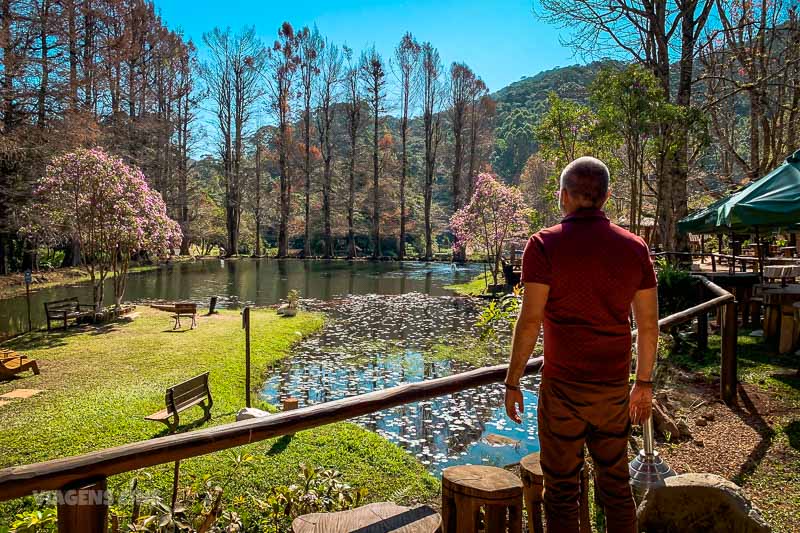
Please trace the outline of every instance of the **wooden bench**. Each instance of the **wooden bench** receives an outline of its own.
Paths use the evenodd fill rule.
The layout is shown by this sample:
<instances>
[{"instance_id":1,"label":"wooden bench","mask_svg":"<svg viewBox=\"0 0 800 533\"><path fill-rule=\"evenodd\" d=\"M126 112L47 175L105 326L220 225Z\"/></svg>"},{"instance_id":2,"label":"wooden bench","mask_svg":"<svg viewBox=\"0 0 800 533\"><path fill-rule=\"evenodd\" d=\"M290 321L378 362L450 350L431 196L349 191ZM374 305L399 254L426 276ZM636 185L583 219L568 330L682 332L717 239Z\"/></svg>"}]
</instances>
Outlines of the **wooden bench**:
<instances>
[{"instance_id":1,"label":"wooden bench","mask_svg":"<svg viewBox=\"0 0 800 533\"><path fill-rule=\"evenodd\" d=\"M94 312L93 306L80 304L77 297L73 297L60 300L44 303L44 307L47 323L47 330L51 331L51 322L56 321L63 322L63 328L67 330L68 320L74 320L76 324L83 318L93 316ZM81 308L87 308L90 310L82 311Z\"/></svg>"},{"instance_id":2,"label":"wooden bench","mask_svg":"<svg viewBox=\"0 0 800 533\"><path fill-rule=\"evenodd\" d=\"M181 327L180 317L191 318L191 329L196 328L197 307L197 303L176 303L174 306L174 313L172 317L175 321L173 328L175 330Z\"/></svg>"},{"instance_id":3,"label":"wooden bench","mask_svg":"<svg viewBox=\"0 0 800 533\"><path fill-rule=\"evenodd\" d=\"M209 372L206 372L167 389L165 396L166 408L144 418L148 420L161 422L167 425L171 433L175 432L179 424L179 413L199 404L205 412L203 422L211 419L211 409L213 401L208 383Z\"/></svg>"}]
</instances>

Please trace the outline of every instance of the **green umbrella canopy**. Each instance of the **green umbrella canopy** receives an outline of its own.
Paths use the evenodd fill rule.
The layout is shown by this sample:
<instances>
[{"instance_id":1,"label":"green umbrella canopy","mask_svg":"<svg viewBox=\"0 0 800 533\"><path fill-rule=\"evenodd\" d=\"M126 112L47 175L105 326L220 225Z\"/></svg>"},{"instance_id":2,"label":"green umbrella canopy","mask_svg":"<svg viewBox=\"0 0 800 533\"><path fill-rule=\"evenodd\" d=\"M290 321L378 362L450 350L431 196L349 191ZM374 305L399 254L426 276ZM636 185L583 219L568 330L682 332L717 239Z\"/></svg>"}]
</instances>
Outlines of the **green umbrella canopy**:
<instances>
[{"instance_id":1,"label":"green umbrella canopy","mask_svg":"<svg viewBox=\"0 0 800 533\"><path fill-rule=\"evenodd\" d=\"M779 167L760 179L751 183L729 197L718 200L709 206L686 217L678 222L678 230L684 233L710 233L734 231L746 231L758 228L779 228L796 227L800 221L800 149L793 154Z\"/></svg>"}]
</instances>

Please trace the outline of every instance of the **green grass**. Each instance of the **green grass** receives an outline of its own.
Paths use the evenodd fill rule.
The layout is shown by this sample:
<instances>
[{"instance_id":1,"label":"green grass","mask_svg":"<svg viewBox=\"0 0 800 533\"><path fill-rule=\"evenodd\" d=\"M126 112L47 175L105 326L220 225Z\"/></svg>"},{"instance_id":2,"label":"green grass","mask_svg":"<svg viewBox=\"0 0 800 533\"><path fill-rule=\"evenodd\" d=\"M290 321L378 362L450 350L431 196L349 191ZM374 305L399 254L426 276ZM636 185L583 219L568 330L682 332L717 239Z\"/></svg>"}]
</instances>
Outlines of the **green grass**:
<instances>
[{"instance_id":1,"label":"green grass","mask_svg":"<svg viewBox=\"0 0 800 533\"><path fill-rule=\"evenodd\" d=\"M0 393L16 388L36 388L45 391L29 399L15 401L0 408L0 466L18 465L73 455L167 434L165 426L142 418L164 407L164 388L207 370L210 371L210 388L214 397L213 420L203 425L200 407L182 413L180 431L232 422L238 409L244 406L244 339L239 312L226 311L211 317L200 316L196 330L172 332L169 314L140 307L140 317L98 329L72 330L65 333L36 333L2 344L28 354L40 361L41 375L0 383ZM438 489L438 482L409 454L375 434L349 423L340 423L298 433L293 437L274 439L181 462L182 481L189 483L194 477L208 475L228 482L227 501L253 494L261 497L270 486L295 483L300 462L338 469L350 485L368 488L372 501L395 496L409 500L430 498ZM252 316L252 353L253 387L257 389L268 366L286 356L294 342L322 327L323 316L303 312L294 318L279 318L271 310L254 310ZM172 464L110 478L110 488L123 488L135 474L143 490L155 490L168 497L172 475ZM256 459L245 472L233 474L232 455L240 453L252 453ZM0 504L0 516L7 517L31 503L18 500ZM252 509L241 509L246 516Z\"/></svg>"},{"instance_id":2,"label":"green grass","mask_svg":"<svg viewBox=\"0 0 800 533\"><path fill-rule=\"evenodd\" d=\"M468 296L484 294L486 292L487 284L492 284L492 277L490 272L478 275L471 280L467 282L445 286L444 288L455 292L462 295Z\"/></svg>"},{"instance_id":3,"label":"green grass","mask_svg":"<svg viewBox=\"0 0 800 533\"><path fill-rule=\"evenodd\" d=\"M743 330L738 338L737 355L739 381L756 387L767 393L770 399L770 412L761 414L767 417L769 424L763 431L765 448L759 451L752 468L748 468L742 476L733 480L744 488L762 512L764 517L775 531L796 531L800 524L800 376L798 372L798 357L792 353L781 355L776 353L775 347L768 344L760 337L751 337ZM709 349L702 353L696 353L691 344L685 344L678 353L665 353L666 360L705 376L710 381L719 379L720 355L720 337L712 334L709 338Z\"/></svg>"}]
</instances>

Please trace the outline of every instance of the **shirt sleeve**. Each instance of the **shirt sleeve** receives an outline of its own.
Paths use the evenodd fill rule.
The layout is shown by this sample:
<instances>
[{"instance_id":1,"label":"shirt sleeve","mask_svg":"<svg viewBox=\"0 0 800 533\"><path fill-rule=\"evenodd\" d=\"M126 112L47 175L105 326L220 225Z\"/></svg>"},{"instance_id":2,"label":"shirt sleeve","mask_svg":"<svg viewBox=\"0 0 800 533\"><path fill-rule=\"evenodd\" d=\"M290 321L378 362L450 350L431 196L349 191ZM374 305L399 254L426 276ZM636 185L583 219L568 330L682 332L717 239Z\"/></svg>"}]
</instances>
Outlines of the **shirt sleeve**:
<instances>
[{"instance_id":1,"label":"shirt sleeve","mask_svg":"<svg viewBox=\"0 0 800 533\"><path fill-rule=\"evenodd\" d=\"M657 279L649 249L644 241L642 241L642 279L638 290L650 289L657 286Z\"/></svg>"},{"instance_id":2,"label":"shirt sleeve","mask_svg":"<svg viewBox=\"0 0 800 533\"><path fill-rule=\"evenodd\" d=\"M551 267L544 248L544 243L540 235L537 233L529 239L523 254L521 281L524 283L538 283L547 285L551 285Z\"/></svg>"}]
</instances>

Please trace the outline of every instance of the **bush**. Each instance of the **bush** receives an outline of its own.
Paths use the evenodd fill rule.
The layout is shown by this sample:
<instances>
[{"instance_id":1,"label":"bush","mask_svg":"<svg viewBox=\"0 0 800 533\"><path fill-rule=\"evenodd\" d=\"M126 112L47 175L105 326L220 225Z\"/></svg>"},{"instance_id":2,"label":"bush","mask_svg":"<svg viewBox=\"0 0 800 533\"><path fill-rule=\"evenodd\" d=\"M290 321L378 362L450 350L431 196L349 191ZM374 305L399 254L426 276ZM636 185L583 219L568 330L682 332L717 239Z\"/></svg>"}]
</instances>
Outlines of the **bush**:
<instances>
[{"instance_id":1,"label":"bush","mask_svg":"<svg viewBox=\"0 0 800 533\"><path fill-rule=\"evenodd\" d=\"M660 259L656 262L658 282L658 292L660 315L667 316L688 308L698 303L698 281L692 277L690 272L679 268L674 264L664 259Z\"/></svg>"}]
</instances>

